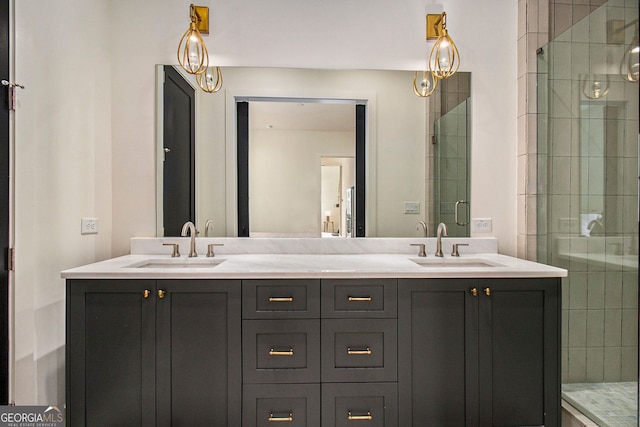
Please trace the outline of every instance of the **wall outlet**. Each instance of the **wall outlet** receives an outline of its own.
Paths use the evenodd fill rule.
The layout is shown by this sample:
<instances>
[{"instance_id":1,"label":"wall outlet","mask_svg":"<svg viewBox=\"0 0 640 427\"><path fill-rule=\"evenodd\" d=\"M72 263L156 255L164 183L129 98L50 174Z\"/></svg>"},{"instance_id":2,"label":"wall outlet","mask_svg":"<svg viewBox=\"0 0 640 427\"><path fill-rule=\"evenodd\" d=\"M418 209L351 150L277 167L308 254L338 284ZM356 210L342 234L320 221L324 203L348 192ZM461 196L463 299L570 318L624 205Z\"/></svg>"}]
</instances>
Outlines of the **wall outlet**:
<instances>
[{"instance_id":1,"label":"wall outlet","mask_svg":"<svg viewBox=\"0 0 640 427\"><path fill-rule=\"evenodd\" d=\"M492 230L492 219L490 218L474 218L471 222L473 232L479 232L484 233L491 232Z\"/></svg>"},{"instance_id":2,"label":"wall outlet","mask_svg":"<svg viewBox=\"0 0 640 427\"><path fill-rule=\"evenodd\" d=\"M418 202L404 202L404 213L407 214L419 214L420 212L420 203Z\"/></svg>"},{"instance_id":3,"label":"wall outlet","mask_svg":"<svg viewBox=\"0 0 640 427\"><path fill-rule=\"evenodd\" d=\"M82 218L81 221L81 234L97 234L98 232L98 219L96 218Z\"/></svg>"}]
</instances>

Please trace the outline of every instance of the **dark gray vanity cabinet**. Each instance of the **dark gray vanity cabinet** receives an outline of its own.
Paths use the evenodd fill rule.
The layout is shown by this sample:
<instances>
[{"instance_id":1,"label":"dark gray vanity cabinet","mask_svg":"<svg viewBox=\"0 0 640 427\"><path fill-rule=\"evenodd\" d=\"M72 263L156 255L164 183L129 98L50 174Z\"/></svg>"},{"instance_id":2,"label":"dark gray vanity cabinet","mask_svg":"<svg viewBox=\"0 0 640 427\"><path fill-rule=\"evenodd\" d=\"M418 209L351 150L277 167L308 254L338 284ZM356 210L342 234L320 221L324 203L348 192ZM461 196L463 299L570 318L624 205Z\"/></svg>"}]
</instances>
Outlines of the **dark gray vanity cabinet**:
<instances>
[{"instance_id":1,"label":"dark gray vanity cabinet","mask_svg":"<svg viewBox=\"0 0 640 427\"><path fill-rule=\"evenodd\" d=\"M560 426L559 320L560 289L559 278L546 279L401 279L398 284L399 332L398 372L399 376L400 426Z\"/></svg>"},{"instance_id":2,"label":"dark gray vanity cabinet","mask_svg":"<svg viewBox=\"0 0 640 427\"><path fill-rule=\"evenodd\" d=\"M213 425L240 426L241 400L241 321L240 316L241 286L239 280L67 280L67 415L70 426L209 426Z\"/></svg>"},{"instance_id":3,"label":"dark gray vanity cabinet","mask_svg":"<svg viewBox=\"0 0 640 427\"><path fill-rule=\"evenodd\" d=\"M207 426L246 427L279 425L312 427L369 426L383 427L464 426L560 426L559 323L560 279L321 279L201 280L67 280L67 414L70 426Z\"/></svg>"}]
</instances>

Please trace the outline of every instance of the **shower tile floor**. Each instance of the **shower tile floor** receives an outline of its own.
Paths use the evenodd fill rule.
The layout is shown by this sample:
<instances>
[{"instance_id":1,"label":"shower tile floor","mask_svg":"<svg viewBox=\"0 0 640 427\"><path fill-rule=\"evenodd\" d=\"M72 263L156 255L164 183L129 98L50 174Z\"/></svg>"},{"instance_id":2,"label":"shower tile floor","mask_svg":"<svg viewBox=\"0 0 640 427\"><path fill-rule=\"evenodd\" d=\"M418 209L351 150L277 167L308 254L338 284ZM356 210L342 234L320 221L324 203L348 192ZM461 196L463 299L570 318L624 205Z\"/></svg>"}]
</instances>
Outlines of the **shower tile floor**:
<instances>
[{"instance_id":1,"label":"shower tile floor","mask_svg":"<svg viewBox=\"0 0 640 427\"><path fill-rule=\"evenodd\" d=\"M568 402L601 427L638 427L637 412L638 408L637 383L633 382L615 382L613 383L578 383L562 385L562 398Z\"/></svg>"}]
</instances>

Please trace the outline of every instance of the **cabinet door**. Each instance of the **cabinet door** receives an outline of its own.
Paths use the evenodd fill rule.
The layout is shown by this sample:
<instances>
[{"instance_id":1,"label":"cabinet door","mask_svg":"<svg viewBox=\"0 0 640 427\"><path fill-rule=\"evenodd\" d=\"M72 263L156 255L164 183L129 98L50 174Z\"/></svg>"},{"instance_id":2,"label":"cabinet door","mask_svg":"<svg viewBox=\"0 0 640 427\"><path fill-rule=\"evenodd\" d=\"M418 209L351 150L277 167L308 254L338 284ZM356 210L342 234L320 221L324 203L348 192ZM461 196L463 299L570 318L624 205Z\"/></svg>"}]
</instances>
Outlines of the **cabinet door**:
<instances>
[{"instance_id":1,"label":"cabinet door","mask_svg":"<svg viewBox=\"0 0 640 427\"><path fill-rule=\"evenodd\" d=\"M481 426L560 426L559 327L559 284L557 279L489 279L480 281L479 289L480 351L480 402Z\"/></svg>"},{"instance_id":2,"label":"cabinet door","mask_svg":"<svg viewBox=\"0 0 640 427\"><path fill-rule=\"evenodd\" d=\"M163 280L157 282L157 385L157 400L158 426L240 426L241 414L241 300L241 281L223 280Z\"/></svg>"},{"instance_id":3,"label":"cabinet door","mask_svg":"<svg viewBox=\"0 0 640 427\"><path fill-rule=\"evenodd\" d=\"M151 297L156 281L142 280L68 280L67 285L67 339L66 346L67 410L68 424L74 426L155 426L155 404L154 393L155 371L155 328L154 323L155 299Z\"/></svg>"},{"instance_id":4,"label":"cabinet door","mask_svg":"<svg viewBox=\"0 0 640 427\"><path fill-rule=\"evenodd\" d=\"M470 291L477 286L477 280L420 279L410 280L401 279L399 283L398 320L398 350L399 426L478 426L478 389L477 376L478 362L477 297Z\"/></svg>"}]
</instances>

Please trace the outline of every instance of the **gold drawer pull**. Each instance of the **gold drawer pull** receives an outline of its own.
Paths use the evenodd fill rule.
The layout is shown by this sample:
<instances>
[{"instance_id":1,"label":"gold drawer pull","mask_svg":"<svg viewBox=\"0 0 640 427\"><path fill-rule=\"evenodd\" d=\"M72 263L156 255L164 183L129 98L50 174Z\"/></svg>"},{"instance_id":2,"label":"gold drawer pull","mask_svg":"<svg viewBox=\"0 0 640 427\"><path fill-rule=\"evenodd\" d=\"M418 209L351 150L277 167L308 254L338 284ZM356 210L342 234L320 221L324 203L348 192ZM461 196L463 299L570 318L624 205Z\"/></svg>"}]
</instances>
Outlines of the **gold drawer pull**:
<instances>
[{"instance_id":1,"label":"gold drawer pull","mask_svg":"<svg viewBox=\"0 0 640 427\"><path fill-rule=\"evenodd\" d=\"M164 298L166 293L165 290L159 289L157 292L158 298L162 299Z\"/></svg>"},{"instance_id":2,"label":"gold drawer pull","mask_svg":"<svg viewBox=\"0 0 640 427\"><path fill-rule=\"evenodd\" d=\"M366 347L366 349L364 350L352 350L349 346L347 349L347 354L350 355L371 355L372 353L370 347Z\"/></svg>"},{"instance_id":3,"label":"gold drawer pull","mask_svg":"<svg viewBox=\"0 0 640 427\"><path fill-rule=\"evenodd\" d=\"M488 286L487 288L484 288L484 293L487 295L485 296L490 296L491 294L491 290Z\"/></svg>"},{"instance_id":4,"label":"gold drawer pull","mask_svg":"<svg viewBox=\"0 0 640 427\"><path fill-rule=\"evenodd\" d=\"M270 422L292 422L293 420L293 412L289 412L288 416L286 417L277 417L272 413L270 413L268 420Z\"/></svg>"},{"instance_id":5,"label":"gold drawer pull","mask_svg":"<svg viewBox=\"0 0 640 427\"><path fill-rule=\"evenodd\" d=\"M348 420L352 421L353 420L372 420L373 417L372 416L370 412L371 411L367 411L367 415L352 415L352 414L349 410L348 415Z\"/></svg>"},{"instance_id":6,"label":"gold drawer pull","mask_svg":"<svg viewBox=\"0 0 640 427\"><path fill-rule=\"evenodd\" d=\"M294 355L294 351L293 348L291 348L287 351L277 351L272 348L271 348L269 352L269 355L272 356L292 356Z\"/></svg>"},{"instance_id":7,"label":"gold drawer pull","mask_svg":"<svg viewBox=\"0 0 640 427\"><path fill-rule=\"evenodd\" d=\"M143 293L143 297L144 299L148 299L151 293L151 291L147 289L145 289Z\"/></svg>"},{"instance_id":8,"label":"gold drawer pull","mask_svg":"<svg viewBox=\"0 0 640 427\"><path fill-rule=\"evenodd\" d=\"M348 301L353 302L370 302L372 301L372 297L371 296L363 297L355 297L349 296L348 299Z\"/></svg>"},{"instance_id":9,"label":"gold drawer pull","mask_svg":"<svg viewBox=\"0 0 640 427\"><path fill-rule=\"evenodd\" d=\"M471 293L473 297L477 297L478 293L478 289L474 287L474 288L471 289L470 292Z\"/></svg>"},{"instance_id":10,"label":"gold drawer pull","mask_svg":"<svg viewBox=\"0 0 640 427\"><path fill-rule=\"evenodd\" d=\"M293 302L295 298L291 297L269 297L269 302Z\"/></svg>"}]
</instances>

